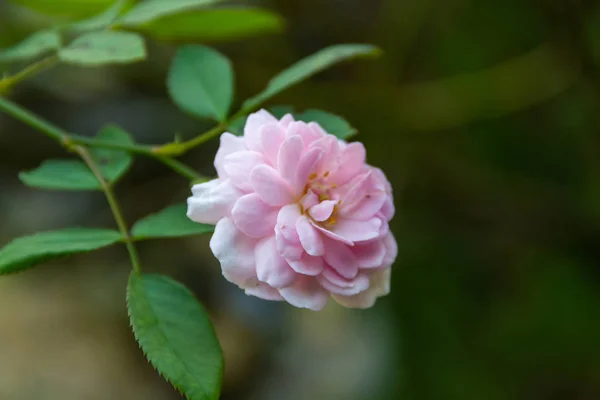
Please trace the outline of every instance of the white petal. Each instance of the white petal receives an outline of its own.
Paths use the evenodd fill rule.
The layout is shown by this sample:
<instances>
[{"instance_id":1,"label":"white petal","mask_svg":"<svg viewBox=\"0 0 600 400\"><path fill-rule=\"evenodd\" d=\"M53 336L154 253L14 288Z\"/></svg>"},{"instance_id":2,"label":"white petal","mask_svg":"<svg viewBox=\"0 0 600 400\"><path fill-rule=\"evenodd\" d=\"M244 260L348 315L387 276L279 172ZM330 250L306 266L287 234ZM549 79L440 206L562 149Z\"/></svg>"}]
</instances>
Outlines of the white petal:
<instances>
[{"instance_id":1,"label":"white petal","mask_svg":"<svg viewBox=\"0 0 600 400\"><path fill-rule=\"evenodd\" d=\"M234 204L241 196L243 193L233 186L229 180L222 181L217 179L205 183L194 185L192 189L193 196L189 197L187 201L188 205L187 216L192 220L199 223L216 224L220 219L229 215Z\"/></svg>"}]
</instances>

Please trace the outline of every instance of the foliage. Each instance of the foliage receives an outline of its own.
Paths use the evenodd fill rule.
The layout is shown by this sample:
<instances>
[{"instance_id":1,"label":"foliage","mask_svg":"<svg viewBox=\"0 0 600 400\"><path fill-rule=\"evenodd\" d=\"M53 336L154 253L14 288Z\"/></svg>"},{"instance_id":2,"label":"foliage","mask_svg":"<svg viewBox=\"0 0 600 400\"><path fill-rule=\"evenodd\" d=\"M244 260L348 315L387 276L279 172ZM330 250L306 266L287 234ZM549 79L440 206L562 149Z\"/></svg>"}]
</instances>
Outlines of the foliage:
<instances>
[{"instance_id":1,"label":"foliage","mask_svg":"<svg viewBox=\"0 0 600 400\"><path fill-rule=\"evenodd\" d=\"M75 191L98 190L104 193L120 231L92 228L72 228L17 238L0 250L0 274L18 272L55 258L95 250L120 242L127 247L133 267L127 290L127 301L131 323L135 336L147 358L158 371L190 400L218 399L223 368L222 352L207 314L188 289L167 277L143 274L135 245L136 241L160 238L174 238L213 232L213 226L192 223L186 216L186 205L173 205L136 222L131 229L127 225L114 192L114 187L130 168L136 154L154 158L190 180L205 179L175 158L215 137L226 129L245 120L248 114L276 95L333 65L350 59L377 55L380 51L372 45L342 44L328 47L298 62L272 78L264 91L245 101L240 109L232 114L230 110L235 101L235 80L233 65L226 56L211 48L199 45L184 45L177 50L168 75L167 86L172 100L181 110L201 119L211 119L218 122L217 126L189 141L153 146L136 143L129 133L118 127L109 125L92 138L64 131L5 98L0 97L0 109L48 136L81 159L53 159L43 161L38 168L20 173L19 177L24 184L33 188ZM87 17L35 33L14 46L0 52L0 61L33 63L23 70L0 81L0 94L43 70L57 64L72 64L81 67L91 67L142 62L147 56L144 34L162 39L233 39L260 33L279 31L283 25L281 17L270 11L257 8L224 7L212 8L219 0L148 0L137 3L119 0L112 4L99 0L91 2L54 2L22 0L15 2L39 12L72 17ZM338 137L346 139L357 132L341 117L324 111L309 110L293 114L300 120L317 122ZM280 108L273 111L279 115L286 110Z\"/></svg>"}]
</instances>

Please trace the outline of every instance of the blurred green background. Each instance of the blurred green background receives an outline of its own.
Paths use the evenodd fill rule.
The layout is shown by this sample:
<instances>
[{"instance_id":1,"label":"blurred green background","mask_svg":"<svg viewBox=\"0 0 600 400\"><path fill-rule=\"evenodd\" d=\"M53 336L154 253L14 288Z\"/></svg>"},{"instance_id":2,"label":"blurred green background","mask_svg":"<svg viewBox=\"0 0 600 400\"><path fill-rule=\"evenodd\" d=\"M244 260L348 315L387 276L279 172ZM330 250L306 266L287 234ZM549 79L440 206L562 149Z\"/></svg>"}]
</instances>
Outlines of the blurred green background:
<instances>
[{"instance_id":1,"label":"blurred green background","mask_svg":"<svg viewBox=\"0 0 600 400\"><path fill-rule=\"evenodd\" d=\"M205 237L140 243L144 269L166 273L186 283L209 308L227 359L223 399L232 399L580 400L600 399L600 3L590 0L265 0L239 3L259 5L279 13L286 19L286 31L213 44L234 61L238 102L260 91L272 75L299 59L327 45L343 42L368 42L382 47L385 57L338 65L278 97L268 105L290 104L298 109L319 108L345 116L359 131L371 164L382 167L393 184L397 210L392 226L401 249L393 271L392 293L368 311L352 311L330 304L321 314L249 298L222 278ZM71 258L0 279L0 399L138 399L151 400L181 398L149 367L128 329L124 292L129 267L125 250L118 247L89 255ZM91 135L107 122L119 123L143 143L169 142L176 131L189 138L211 126L184 116L167 98L164 78L177 43L150 42L148 61L124 67L96 68L56 67L17 87L11 98L70 131ZM17 178L18 171L35 167L45 158L65 155L55 143L0 113L0 244L27 233L75 225L112 227L112 217L101 194L40 191L24 187ZM138 158L131 174L117 187L129 222L188 197L187 182L152 160ZM35 30L63 21L63 17L43 17L0 0L0 48L9 46ZM211 174L217 140L185 156L183 160L204 174ZM107 3L99 0L59 0L90 7L83 13L94 14Z\"/></svg>"}]
</instances>

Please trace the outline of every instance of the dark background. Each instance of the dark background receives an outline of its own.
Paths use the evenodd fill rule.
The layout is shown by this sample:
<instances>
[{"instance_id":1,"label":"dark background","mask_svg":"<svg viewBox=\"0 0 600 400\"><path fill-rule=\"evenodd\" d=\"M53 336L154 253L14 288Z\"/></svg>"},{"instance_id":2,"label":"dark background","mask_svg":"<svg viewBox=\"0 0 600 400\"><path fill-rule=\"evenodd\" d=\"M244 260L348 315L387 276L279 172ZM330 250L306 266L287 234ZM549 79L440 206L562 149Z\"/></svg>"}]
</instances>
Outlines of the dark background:
<instances>
[{"instance_id":1,"label":"dark background","mask_svg":"<svg viewBox=\"0 0 600 400\"><path fill-rule=\"evenodd\" d=\"M217 44L217 48L233 60L237 76L238 103L261 90L272 75L295 61L327 45L343 42L368 42L382 47L385 57L340 65L276 97L269 105L287 104L302 108L319 108L345 116L359 131L371 164L383 168L393 185L398 210L392 225L401 250L393 271L392 293L368 311L352 311L330 304L321 314L249 298L224 280L208 248L206 237L147 242L139 245L145 270L162 272L186 283L209 308L227 358L223 399L589 400L600 399L600 4L585 0L267 0L251 2L279 12L287 19L287 32ZM129 331L123 295L129 268L125 250L119 247L69 259L0 280L0 399L175 399L179 397L148 365ZM14 90L13 99L70 131L92 135L106 122L119 123L145 144L171 141L176 131L189 138L211 126L184 116L167 98L164 79L175 45L151 42L149 61L126 67L84 69L59 65ZM0 244L26 233L75 225L113 227L111 216L101 193L70 193L39 191L24 187L17 178L18 171L33 168L46 158L66 155L55 143L0 113ZM117 192L130 222L189 196L187 182L152 160L137 158L132 173L121 182ZM56 20L35 17L0 0L0 48ZM211 174L217 140L185 156L183 160L205 174Z\"/></svg>"}]
</instances>

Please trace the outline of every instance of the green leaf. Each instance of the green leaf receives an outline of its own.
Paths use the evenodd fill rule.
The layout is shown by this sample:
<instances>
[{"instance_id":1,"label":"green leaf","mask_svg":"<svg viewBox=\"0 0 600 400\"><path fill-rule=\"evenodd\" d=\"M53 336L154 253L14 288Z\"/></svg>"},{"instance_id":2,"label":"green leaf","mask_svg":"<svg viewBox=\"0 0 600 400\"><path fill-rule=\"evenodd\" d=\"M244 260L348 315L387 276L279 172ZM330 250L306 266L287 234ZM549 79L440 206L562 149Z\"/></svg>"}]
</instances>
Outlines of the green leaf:
<instances>
[{"instance_id":1,"label":"green leaf","mask_svg":"<svg viewBox=\"0 0 600 400\"><path fill-rule=\"evenodd\" d=\"M75 32L85 32L103 29L112 24L124 8L126 3L125 0L117 0L116 2L103 12L88 19L76 22L69 25L69 30Z\"/></svg>"},{"instance_id":2,"label":"green leaf","mask_svg":"<svg viewBox=\"0 0 600 400\"><path fill-rule=\"evenodd\" d=\"M130 167L133 161L132 157L128 152L102 148L94 148L91 152L93 157L100 169L103 175L109 182L113 183L117 181L121 176L125 174ZM98 141L106 143L111 143L128 145L134 143L130 135L119 127L110 125L103 128L96 137Z\"/></svg>"},{"instance_id":3,"label":"green leaf","mask_svg":"<svg viewBox=\"0 0 600 400\"><path fill-rule=\"evenodd\" d=\"M46 30L44 31L36 32L25 39L20 43L10 48L0 51L0 61L4 62L25 61L38 57L48 52L59 49L61 45L61 38L57 32L50 30Z\"/></svg>"},{"instance_id":4,"label":"green leaf","mask_svg":"<svg viewBox=\"0 0 600 400\"><path fill-rule=\"evenodd\" d=\"M95 66L119 63L131 63L146 59L146 51L143 38L138 34L126 32L108 31L100 31L84 34L76 39L67 47L60 50L58 54L61 61L84 66Z\"/></svg>"},{"instance_id":5,"label":"green leaf","mask_svg":"<svg viewBox=\"0 0 600 400\"><path fill-rule=\"evenodd\" d=\"M357 134L357 130L350 125L346 120L339 116L328 112L313 109L309 109L300 114L296 115L296 119L306 122L317 122L326 131L331 134L332 134L341 139L347 139Z\"/></svg>"},{"instance_id":6,"label":"green leaf","mask_svg":"<svg viewBox=\"0 0 600 400\"><path fill-rule=\"evenodd\" d=\"M197 7L205 6L217 3L223 0L148 0L141 2L128 12L119 22L120 25L127 26L136 26L150 22L158 18L188 11Z\"/></svg>"},{"instance_id":7,"label":"green leaf","mask_svg":"<svg viewBox=\"0 0 600 400\"><path fill-rule=\"evenodd\" d=\"M284 25L283 18L271 11L263 9L250 7L234 7L230 8L221 8L198 10L166 16L135 28L134 29L159 40L198 41L217 41L237 39L263 34L282 32Z\"/></svg>"},{"instance_id":8,"label":"green leaf","mask_svg":"<svg viewBox=\"0 0 600 400\"><path fill-rule=\"evenodd\" d=\"M102 190L101 185L86 164L79 160L61 159L45 160L37 169L19 173L20 180L27 186L45 189L60 190ZM133 161L130 154L123 151L100 148L94 148L91 153L104 178L111 183L115 183L129 168ZM107 126L101 130L97 136L98 140L105 143L132 144L132 140L128 133L115 126Z\"/></svg>"},{"instance_id":9,"label":"green leaf","mask_svg":"<svg viewBox=\"0 0 600 400\"><path fill-rule=\"evenodd\" d=\"M210 233L214 231L214 226L205 224L196 223L190 220L187 216L187 204L178 204L166 208L157 213L148 216L136 222L132 229L132 236L136 239L178 237Z\"/></svg>"},{"instance_id":10,"label":"green leaf","mask_svg":"<svg viewBox=\"0 0 600 400\"><path fill-rule=\"evenodd\" d=\"M132 273L129 280L127 291L127 301L130 320L136 339L149 361L158 371L190 400L215 400L219 398L223 369L223 356L209 317L204 308L186 287L167 277L156 275L139 275Z\"/></svg>"},{"instance_id":11,"label":"green leaf","mask_svg":"<svg viewBox=\"0 0 600 400\"><path fill-rule=\"evenodd\" d=\"M98 13L110 6L114 0L8 0L12 3L20 5L43 14L55 16L78 17L87 17Z\"/></svg>"},{"instance_id":12,"label":"green leaf","mask_svg":"<svg viewBox=\"0 0 600 400\"><path fill-rule=\"evenodd\" d=\"M46 160L37 168L33 170L19 173L20 180L26 185L30 187L55 190L98 190L102 188L93 174L83 162L75 160Z\"/></svg>"},{"instance_id":13,"label":"green leaf","mask_svg":"<svg viewBox=\"0 0 600 400\"><path fill-rule=\"evenodd\" d=\"M120 233L112 230L100 229L71 228L66 230L39 233L15 239L0 250L0 275L12 273L21 271L40 263L53 259L77 253L87 252L111 245L121 240Z\"/></svg>"},{"instance_id":14,"label":"green leaf","mask_svg":"<svg viewBox=\"0 0 600 400\"><path fill-rule=\"evenodd\" d=\"M337 63L347 60L359 57L371 57L379 55L381 52L377 47L366 44L340 44L323 49L312 55L303 59L280 73L270 80L265 90L244 103L243 108L252 109L279 93L317 73Z\"/></svg>"},{"instance_id":15,"label":"green leaf","mask_svg":"<svg viewBox=\"0 0 600 400\"><path fill-rule=\"evenodd\" d=\"M177 53L170 68L167 85L170 95L174 102L182 109L201 118L212 117L219 121L225 121L233 99L234 89L234 74L230 61L220 53L210 48L197 45L188 45L180 48Z\"/></svg>"}]
</instances>

